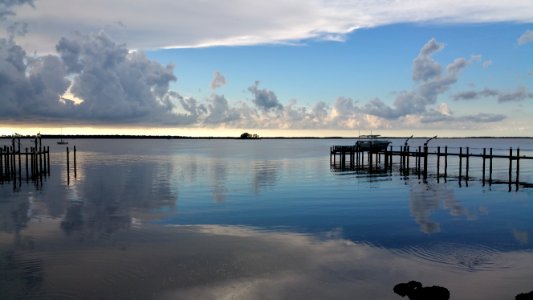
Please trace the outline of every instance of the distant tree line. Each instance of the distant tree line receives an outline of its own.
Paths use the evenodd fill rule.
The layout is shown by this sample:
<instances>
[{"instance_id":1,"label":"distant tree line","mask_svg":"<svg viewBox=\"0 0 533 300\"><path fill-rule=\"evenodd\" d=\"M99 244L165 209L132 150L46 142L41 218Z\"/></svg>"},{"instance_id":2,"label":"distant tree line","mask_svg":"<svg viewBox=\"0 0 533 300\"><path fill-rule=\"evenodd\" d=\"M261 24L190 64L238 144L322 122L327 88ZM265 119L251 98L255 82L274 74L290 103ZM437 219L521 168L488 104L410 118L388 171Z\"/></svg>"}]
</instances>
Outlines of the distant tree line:
<instances>
[{"instance_id":1,"label":"distant tree line","mask_svg":"<svg viewBox=\"0 0 533 300\"><path fill-rule=\"evenodd\" d=\"M259 135L257 134L251 134L247 132L245 132L240 135L241 140L242 139L258 139L259 137Z\"/></svg>"}]
</instances>

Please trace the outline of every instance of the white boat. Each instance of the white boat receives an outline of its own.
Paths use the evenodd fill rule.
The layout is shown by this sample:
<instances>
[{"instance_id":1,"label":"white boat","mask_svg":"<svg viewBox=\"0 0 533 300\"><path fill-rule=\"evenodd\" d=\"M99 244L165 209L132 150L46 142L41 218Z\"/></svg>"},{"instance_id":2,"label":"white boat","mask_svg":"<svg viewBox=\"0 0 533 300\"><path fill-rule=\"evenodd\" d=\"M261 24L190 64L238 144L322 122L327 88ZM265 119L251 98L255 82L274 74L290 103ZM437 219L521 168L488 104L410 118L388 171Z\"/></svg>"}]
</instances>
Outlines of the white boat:
<instances>
[{"instance_id":1,"label":"white boat","mask_svg":"<svg viewBox=\"0 0 533 300\"><path fill-rule=\"evenodd\" d=\"M359 150L364 151L371 151L373 152L386 150L391 141L388 140L378 139L380 135L360 135L358 140L357 140L355 145Z\"/></svg>"},{"instance_id":2,"label":"white boat","mask_svg":"<svg viewBox=\"0 0 533 300\"><path fill-rule=\"evenodd\" d=\"M60 145L64 145L68 144L68 141L64 141L62 137L63 133L62 135L62 128L61 130L61 137L60 141L57 141L57 144Z\"/></svg>"}]
</instances>

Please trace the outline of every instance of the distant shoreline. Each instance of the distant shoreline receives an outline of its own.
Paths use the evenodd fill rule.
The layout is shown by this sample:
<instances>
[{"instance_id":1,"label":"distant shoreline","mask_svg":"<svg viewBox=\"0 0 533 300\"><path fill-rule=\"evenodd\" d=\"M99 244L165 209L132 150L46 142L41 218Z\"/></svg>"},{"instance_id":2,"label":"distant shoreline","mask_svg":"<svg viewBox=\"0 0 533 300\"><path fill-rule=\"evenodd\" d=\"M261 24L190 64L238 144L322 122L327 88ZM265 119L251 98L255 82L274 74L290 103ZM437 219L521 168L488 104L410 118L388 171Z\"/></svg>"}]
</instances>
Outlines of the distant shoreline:
<instances>
[{"instance_id":1,"label":"distant shoreline","mask_svg":"<svg viewBox=\"0 0 533 300\"><path fill-rule=\"evenodd\" d=\"M234 137L214 137L186 136L158 135L50 135L44 134L41 135L42 139L203 139L209 140L214 139L247 140L257 140L266 139L270 140L275 139L293 139L297 140L308 139L358 139L358 137L342 137L338 136L320 137L285 137L281 136L273 137L246 138ZM533 137L523 136L506 137L490 136L472 136L468 137L438 137L438 139L533 139ZM404 137L400 136L394 137L382 136L381 139L404 139L409 137ZM0 139L10 139L14 136L0 136ZM421 137L413 137L413 139L426 139L431 137L419 136ZM19 136L22 138L33 138L36 136Z\"/></svg>"}]
</instances>

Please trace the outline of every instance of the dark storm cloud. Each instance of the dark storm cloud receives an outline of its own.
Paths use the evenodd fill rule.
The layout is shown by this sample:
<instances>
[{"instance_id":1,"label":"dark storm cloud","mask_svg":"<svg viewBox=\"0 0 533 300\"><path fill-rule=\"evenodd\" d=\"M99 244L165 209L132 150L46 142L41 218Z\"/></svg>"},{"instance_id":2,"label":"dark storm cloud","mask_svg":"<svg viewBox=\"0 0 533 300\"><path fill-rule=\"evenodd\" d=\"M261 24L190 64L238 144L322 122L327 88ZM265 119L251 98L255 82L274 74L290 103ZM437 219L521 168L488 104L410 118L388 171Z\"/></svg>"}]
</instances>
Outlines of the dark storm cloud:
<instances>
[{"instance_id":1,"label":"dark storm cloud","mask_svg":"<svg viewBox=\"0 0 533 300\"><path fill-rule=\"evenodd\" d=\"M254 85L251 86L247 89L254 95L253 103L260 109L264 111L276 110L283 109L283 107L278 100L277 96L273 91L266 89L259 89L259 81L256 81Z\"/></svg>"}]
</instances>

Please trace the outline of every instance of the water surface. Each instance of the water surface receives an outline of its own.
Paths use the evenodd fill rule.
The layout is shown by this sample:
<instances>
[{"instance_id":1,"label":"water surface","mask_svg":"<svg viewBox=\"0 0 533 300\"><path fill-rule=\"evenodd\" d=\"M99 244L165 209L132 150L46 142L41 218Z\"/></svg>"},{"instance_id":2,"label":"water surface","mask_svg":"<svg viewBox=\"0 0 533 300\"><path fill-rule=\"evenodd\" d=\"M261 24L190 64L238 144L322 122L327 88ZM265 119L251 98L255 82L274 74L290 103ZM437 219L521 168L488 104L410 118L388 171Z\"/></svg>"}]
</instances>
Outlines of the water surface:
<instances>
[{"instance_id":1,"label":"water surface","mask_svg":"<svg viewBox=\"0 0 533 300\"><path fill-rule=\"evenodd\" d=\"M329 145L354 143L348 140L88 140L70 140L69 146L77 145L76 178L72 167L67 173L65 147L51 144L51 175L41 182L23 181L20 186L5 182L0 185L0 288L3 299L365 299L401 299L391 291L396 283L417 280L426 285L442 285L450 290L452 299L513 299L516 294L533 290L533 225L531 221L533 210L532 189L522 186L509 192L507 184L485 184L481 183L481 160L471 160L470 180L458 178L458 162L450 158L448 178L436 177L433 170L425 180L415 173L399 174L396 161L392 172L369 173L363 170L338 170L330 166ZM472 153L491 146L495 152L508 153L509 147L520 148L523 155L532 155L533 139L444 139L431 141L431 147L448 145L449 151L468 146ZM533 181L533 162L521 161L520 181ZM509 161L494 161L494 176L506 181ZM409 143L415 148L426 141L414 139ZM436 170L435 160L431 160L429 169ZM394 145L402 145L405 140L394 140Z\"/></svg>"}]
</instances>

